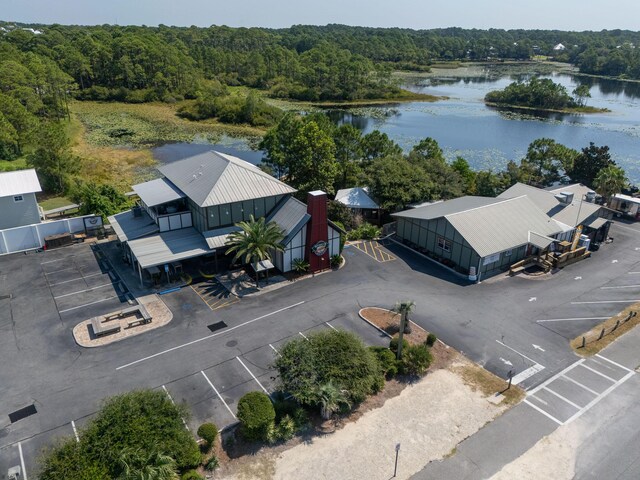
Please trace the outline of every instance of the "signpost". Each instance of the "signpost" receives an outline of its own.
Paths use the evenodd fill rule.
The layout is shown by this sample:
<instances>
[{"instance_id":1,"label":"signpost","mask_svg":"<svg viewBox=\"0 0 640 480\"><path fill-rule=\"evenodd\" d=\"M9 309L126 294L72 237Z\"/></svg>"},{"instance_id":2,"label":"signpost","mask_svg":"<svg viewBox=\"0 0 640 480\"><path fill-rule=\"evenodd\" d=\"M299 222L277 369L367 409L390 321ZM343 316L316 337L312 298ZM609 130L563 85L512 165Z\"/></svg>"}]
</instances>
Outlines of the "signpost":
<instances>
[{"instance_id":1,"label":"signpost","mask_svg":"<svg viewBox=\"0 0 640 480\"><path fill-rule=\"evenodd\" d=\"M515 373L513 369L510 369L507 375L508 375L508 385L507 389L510 389L512 383L512 379Z\"/></svg>"},{"instance_id":2,"label":"signpost","mask_svg":"<svg viewBox=\"0 0 640 480\"><path fill-rule=\"evenodd\" d=\"M394 472L393 477L396 478L398 460L398 456L400 449L400 443L397 443L395 449L396 453L395 460Z\"/></svg>"}]
</instances>

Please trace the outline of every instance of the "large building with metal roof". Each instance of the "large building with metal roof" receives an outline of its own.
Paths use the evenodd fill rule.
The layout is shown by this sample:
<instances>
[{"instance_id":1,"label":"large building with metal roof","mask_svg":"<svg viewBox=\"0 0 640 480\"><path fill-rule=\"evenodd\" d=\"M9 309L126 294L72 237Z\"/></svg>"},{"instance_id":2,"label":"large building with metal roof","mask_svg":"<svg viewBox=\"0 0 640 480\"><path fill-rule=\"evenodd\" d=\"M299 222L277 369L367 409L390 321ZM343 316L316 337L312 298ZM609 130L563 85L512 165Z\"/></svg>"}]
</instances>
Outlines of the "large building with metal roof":
<instances>
[{"instance_id":1,"label":"large building with metal roof","mask_svg":"<svg viewBox=\"0 0 640 480\"><path fill-rule=\"evenodd\" d=\"M313 219L311 204L307 205L292 197L296 190L245 161L229 155L211 151L162 166L159 170L164 177L133 186L133 190L139 197L138 206L108 218L123 247L125 256L138 271L142 282L144 271L162 267L167 268L170 264L191 258L217 254L226 250L226 242L229 234L240 229L236 223L249 220L251 216L275 222L283 231L282 252L274 252L274 266L284 273L290 271L296 258L308 259L311 249L307 237L310 231L324 243L325 248L316 248L314 252L321 252L321 266L328 266L330 256L340 252L340 230L326 219L326 194L309 196L310 201L324 205L324 213L314 206L317 213Z\"/></svg>"},{"instance_id":2,"label":"large building with metal roof","mask_svg":"<svg viewBox=\"0 0 640 480\"><path fill-rule=\"evenodd\" d=\"M486 278L506 270L513 264L538 250L545 250L555 241L554 236L563 233L562 226L543 212L526 196L508 199L501 199L469 196L424 206L393 214L397 223L397 237L406 244L438 260L461 273L479 279Z\"/></svg>"},{"instance_id":3,"label":"large building with metal roof","mask_svg":"<svg viewBox=\"0 0 640 480\"><path fill-rule=\"evenodd\" d=\"M0 173L0 211L2 211L2 215L0 215L0 230L34 224L41 223L42 213L37 202L35 193L42 191L38 178L34 169L20 170Z\"/></svg>"}]
</instances>

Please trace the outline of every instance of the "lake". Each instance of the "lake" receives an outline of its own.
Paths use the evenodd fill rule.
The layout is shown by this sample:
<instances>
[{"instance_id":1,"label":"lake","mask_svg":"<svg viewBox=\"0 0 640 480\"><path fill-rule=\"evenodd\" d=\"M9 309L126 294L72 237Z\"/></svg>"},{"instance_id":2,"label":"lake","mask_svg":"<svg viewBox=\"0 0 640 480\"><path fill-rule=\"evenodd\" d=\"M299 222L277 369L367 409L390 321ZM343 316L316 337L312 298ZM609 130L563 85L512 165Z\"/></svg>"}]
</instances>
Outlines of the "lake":
<instances>
[{"instance_id":1,"label":"lake","mask_svg":"<svg viewBox=\"0 0 640 480\"><path fill-rule=\"evenodd\" d=\"M487 92L503 88L513 81L527 77L526 67L515 68L476 66L457 69L436 71L426 76L404 76L405 88L418 92L447 97L450 99L432 103L417 102L344 110L328 110L327 114L338 123L349 122L366 133L376 129L382 131L407 150L427 136L436 139L450 160L462 155L475 169L501 170L510 159L519 162L524 155L529 144L537 138L546 137L578 150L593 141L596 145L608 145L613 158L624 169L633 183L640 183L640 84L575 76L569 73L552 72L541 75L567 87L569 93L582 82L591 85L591 98L587 100L588 105L611 110L611 112L585 115L563 114L535 115L501 111L485 106L483 99ZM260 163L261 152L251 150L246 142L231 139L218 145L186 144L165 145L154 150L154 154L160 162L170 161L213 148L241 157L253 163Z\"/></svg>"}]
</instances>

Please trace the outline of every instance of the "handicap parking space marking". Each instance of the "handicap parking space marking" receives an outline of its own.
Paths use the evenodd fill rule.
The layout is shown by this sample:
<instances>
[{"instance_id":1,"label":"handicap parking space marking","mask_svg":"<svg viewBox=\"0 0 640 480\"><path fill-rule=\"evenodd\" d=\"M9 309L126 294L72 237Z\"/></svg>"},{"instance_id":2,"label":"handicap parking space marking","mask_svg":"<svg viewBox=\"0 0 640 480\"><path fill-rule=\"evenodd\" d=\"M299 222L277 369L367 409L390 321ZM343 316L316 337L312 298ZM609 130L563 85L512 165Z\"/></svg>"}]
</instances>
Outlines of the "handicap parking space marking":
<instances>
[{"instance_id":1,"label":"handicap parking space marking","mask_svg":"<svg viewBox=\"0 0 640 480\"><path fill-rule=\"evenodd\" d=\"M191 288L212 311L231 305L240 301L240 299L232 294L220 283L216 281L215 282L205 281L194 285L190 285Z\"/></svg>"},{"instance_id":2,"label":"handicap parking space marking","mask_svg":"<svg viewBox=\"0 0 640 480\"><path fill-rule=\"evenodd\" d=\"M386 251L381 247L384 245L379 242L375 241L365 241L363 242L351 244L354 247L367 255L375 260L379 263L383 263L396 260L396 257L392 255Z\"/></svg>"}]
</instances>

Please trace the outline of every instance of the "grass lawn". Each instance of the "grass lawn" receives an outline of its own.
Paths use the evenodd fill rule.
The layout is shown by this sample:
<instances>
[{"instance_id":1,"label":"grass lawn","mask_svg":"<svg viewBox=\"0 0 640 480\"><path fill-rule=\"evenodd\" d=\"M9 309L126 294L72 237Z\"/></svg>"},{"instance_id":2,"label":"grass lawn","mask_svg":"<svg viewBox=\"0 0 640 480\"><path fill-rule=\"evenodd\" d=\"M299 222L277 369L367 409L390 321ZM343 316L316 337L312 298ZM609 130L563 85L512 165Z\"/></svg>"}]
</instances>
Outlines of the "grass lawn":
<instances>
[{"instance_id":1,"label":"grass lawn","mask_svg":"<svg viewBox=\"0 0 640 480\"><path fill-rule=\"evenodd\" d=\"M0 160L0 171L10 171L23 169L27 169L26 158L22 157L12 161L6 160Z\"/></svg>"},{"instance_id":2,"label":"grass lawn","mask_svg":"<svg viewBox=\"0 0 640 480\"><path fill-rule=\"evenodd\" d=\"M51 196L44 194L39 194L38 197L38 203L45 211L50 210L68 205L75 203L68 198L63 196Z\"/></svg>"}]
</instances>

